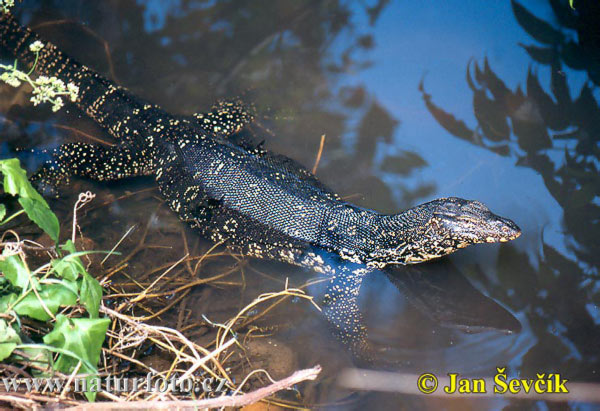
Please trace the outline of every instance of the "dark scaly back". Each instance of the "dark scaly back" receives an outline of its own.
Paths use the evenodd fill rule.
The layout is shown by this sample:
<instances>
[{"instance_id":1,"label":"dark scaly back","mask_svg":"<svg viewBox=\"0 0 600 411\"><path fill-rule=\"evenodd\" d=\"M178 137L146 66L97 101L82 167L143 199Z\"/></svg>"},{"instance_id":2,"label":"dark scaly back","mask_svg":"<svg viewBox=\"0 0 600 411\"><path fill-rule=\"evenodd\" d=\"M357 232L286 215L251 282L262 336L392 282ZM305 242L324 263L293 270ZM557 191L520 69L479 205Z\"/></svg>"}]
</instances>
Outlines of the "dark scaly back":
<instances>
[{"instance_id":1,"label":"dark scaly back","mask_svg":"<svg viewBox=\"0 0 600 411\"><path fill-rule=\"evenodd\" d=\"M21 62L30 67L34 64L36 54L28 48L34 41L38 40L45 44L39 55L35 70L38 74L57 77L66 83L70 82L79 87L79 95L75 104L91 118L111 133L116 139L136 144L140 147L145 145L144 136L139 135L138 130L148 129L154 112L160 111L163 118L166 113L162 113L158 106L143 102L123 88L116 86L109 80L63 53L56 46L41 39L38 35L28 28L21 26L10 13L0 13L0 45L11 53Z\"/></svg>"}]
</instances>

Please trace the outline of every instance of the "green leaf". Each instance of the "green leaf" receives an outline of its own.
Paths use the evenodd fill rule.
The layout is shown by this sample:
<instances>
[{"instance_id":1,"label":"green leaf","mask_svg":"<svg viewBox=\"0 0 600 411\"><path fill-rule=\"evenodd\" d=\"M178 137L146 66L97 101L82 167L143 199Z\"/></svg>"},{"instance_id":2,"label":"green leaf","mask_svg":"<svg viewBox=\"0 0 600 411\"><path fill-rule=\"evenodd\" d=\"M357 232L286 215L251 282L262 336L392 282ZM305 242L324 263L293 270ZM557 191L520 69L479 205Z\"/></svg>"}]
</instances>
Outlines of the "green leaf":
<instances>
[{"instance_id":1,"label":"green leaf","mask_svg":"<svg viewBox=\"0 0 600 411\"><path fill-rule=\"evenodd\" d=\"M20 163L18 159L13 158L13 159L0 160L0 172L2 172L4 176L4 191L10 194L33 199L45 203L45 201L41 195L35 190L27 178L25 170L21 168Z\"/></svg>"},{"instance_id":2,"label":"green leaf","mask_svg":"<svg viewBox=\"0 0 600 411\"><path fill-rule=\"evenodd\" d=\"M14 255L6 256L2 255L0 262L0 270L11 284L16 287L26 290L29 284L30 274L24 263L19 255Z\"/></svg>"},{"instance_id":3,"label":"green leaf","mask_svg":"<svg viewBox=\"0 0 600 411\"><path fill-rule=\"evenodd\" d=\"M43 284L39 292L39 298L35 293L31 292L15 305L13 309L20 315L26 315L32 318L42 321L46 321L51 318L44 308L40 300L41 299L50 312L54 315L60 306L67 306L76 304L77 300L77 295L63 284Z\"/></svg>"},{"instance_id":4,"label":"green leaf","mask_svg":"<svg viewBox=\"0 0 600 411\"><path fill-rule=\"evenodd\" d=\"M14 329L9 325L7 323L4 319L0 319L0 361L2 361L12 354L17 345L21 343L21 339Z\"/></svg>"},{"instance_id":5,"label":"green leaf","mask_svg":"<svg viewBox=\"0 0 600 411\"><path fill-rule=\"evenodd\" d=\"M60 248L65 251L67 251L72 254L76 253L76 249L74 244L69 238L64 244L60 245Z\"/></svg>"},{"instance_id":6,"label":"green leaf","mask_svg":"<svg viewBox=\"0 0 600 411\"><path fill-rule=\"evenodd\" d=\"M10 294L0 297L0 313L8 313L8 307L12 306L17 299L18 299L18 295L14 293L10 293Z\"/></svg>"},{"instance_id":7,"label":"green leaf","mask_svg":"<svg viewBox=\"0 0 600 411\"><path fill-rule=\"evenodd\" d=\"M59 277L61 277L67 280L74 281L78 278L79 274L79 270L78 265L76 261L72 261L61 259L57 260L52 260L51 264L53 269Z\"/></svg>"},{"instance_id":8,"label":"green leaf","mask_svg":"<svg viewBox=\"0 0 600 411\"><path fill-rule=\"evenodd\" d=\"M59 259L53 260L52 263L53 270L57 273L57 275L63 278L71 281L75 281L81 275L87 274L84 266L78 257L71 254Z\"/></svg>"},{"instance_id":9,"label":"green leaf","mask_svg":"<svg viewBox=\"0 0 600 411\"><path fill-rule=\"evenodd\" d=\"M96 365L99 361L102 344L103 344L110 321L108 318L97 319L79 318L70 319L63 315L58 315L53 331L42 338L46 344L72 352L75 356L60 354L54 365L56 369L66 374L70 374L80 361L77 357L87 361L82 363L79 373L86 373L95 374L97 371ZM94 401L96 393L86 392L87 400ZM88 364L94 365L94 369L90 369Z\"/></svg>"},{"instance_id":10,"label":"green leaf","mask_svg":"<svg viewBox=\"0 0 600 411\"><path fill-rule=\"evenodd\" d=\"M89 314L90 318L98 318L100 302L102 297L103 290L102 287L96 279L87 273L83 274L83 279L80 292L80 301L86 308Z\"/></svg>"},{"instance_id":11,"label":"green leaf","mask_svg":"<svg viewBox=\"0 0 600 411\"><path fill-rule=\"evenodd\" d=\"M3 220L6 214L6 208L4 204L0 204L0 223Z\"/></svg>"},{"instance_id":12,"label":"green leaf","mask_svg":"<svg viewBox=\"0 0 600 411\"><path fill-rule=\"evenodd\" d=\"M45 232L50 236L56 244L58 241L60 226L56 215L53 213L45 202L41 202L30 198L20 197L18 200L21 205L30 219L40 227Z\"/></svg>"},{"instance_id":13,"label":"green leaf","mask_svg":"<svg viewBox=\"0 0 600 411\"><path fill-rule=\"evenodd\" d=\"M5 192L10 194L19 196L19 202L29 217L56 242L58 242L59 232L59 225L58 220L54 214L50 209L47 203L43 198L33 187L27 178L26 172L21 167L18 159L9 159L5 160L0 160L0 171L4 176L3 184Z\"/></svg>"},{"instance_id":14,"label":"green leaf","mask_svg":"<svg viewBox=\"0 0 600 411\"><path fill-rule=\"evenodd\" d=\"M76 281L71 281L66 279L64 280L59 281L59 284L63 285L63 286L71 291L75 294L79 294L79 291L81 287L80 283Z\"/></svg>"}]
</instances>

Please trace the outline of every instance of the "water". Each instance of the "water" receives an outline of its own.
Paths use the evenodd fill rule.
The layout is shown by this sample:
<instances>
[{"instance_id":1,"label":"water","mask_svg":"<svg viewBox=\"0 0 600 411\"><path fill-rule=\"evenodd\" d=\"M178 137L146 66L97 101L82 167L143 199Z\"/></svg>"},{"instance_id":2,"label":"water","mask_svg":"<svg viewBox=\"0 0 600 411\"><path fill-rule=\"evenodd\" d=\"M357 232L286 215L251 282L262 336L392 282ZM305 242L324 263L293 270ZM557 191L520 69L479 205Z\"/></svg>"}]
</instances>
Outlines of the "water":
<instances>
[{"instance_id":1,"label":"water","mask_svg":"<svg viewBox=\"0 0 600 411\"><path fill-rule=\"evenodd\" d=\"M401 373L456 372L475 377L493 375L497 366L506 366L511 376L535 377L536 373L558 373L572 381L598 382L600 332L599 285L600 185L598 181L600 114L598 106L599 55L592 6L576 4L579 11L570 10L565 0L538 0L524 5L538 20L512 2L445 1L426 6L418 2L352 2L158 1L114 2L74 1L25 1L18 7L21 22L41 26L38 31L68 52L145 98L182 115L205 110L218 98L242 94L259 108L259 123L250 130L273 151L283 153L312 168L322 135L327 136L317 176L353 203L389 213L435 198L452 195L482 201L498 214L511 218L524 230L521 238L508 244L470 247L432 266L424 265L404 277L427 281L401 279L398 288L383 275L376 275L364 284L360 300L373 345ZM449 407L461 403L397 394L363 393L347 398L350 392L334 384L338 369L353 366L352 359L329 334L321 318L309 305L299 301L264 319L264 326L279 325L273 336L294 351L299 368L322 363L325 375L305 396L306 405L343 402L344 407ZM101 247L111 247L131 225L138 224L137 235L123 243L130 252L149 220L149 239L172 249L157 248L134 255L129 276L182 256L181 224L154 197L157 192L147 191L89 211L81 229ZM280 290L286 277L297 286L314 275L282 264L249 260L241 296L234 284L194 289L192 316L222 320L262 292ZM0 102L7 119L1 130L10 146L51 147L72 137L73 132L55 125L66 125L106 140L104 133L73 111L56 114L12 105L14 94L3 91ZM102 199L152 187L152 180L107 185L77 182L71 193L90 186ZM475 407L532 406L506 397L474 401ZM66 218L72 199L68 197L53 204ZM196 253L211 246L185 233ZM463 332L470 317L478 320L475 334ZM199 275L208 275L222 267L212 261ZM519 320L521 331L510 333L512 316ZM99 38L110 46L109 59ZM534 406L544 409L551 405L539 401ZM149 210L157 209L156 218L149 219ZM44 24L65 18L62 24Z\"/></svg>"}]
</instances>

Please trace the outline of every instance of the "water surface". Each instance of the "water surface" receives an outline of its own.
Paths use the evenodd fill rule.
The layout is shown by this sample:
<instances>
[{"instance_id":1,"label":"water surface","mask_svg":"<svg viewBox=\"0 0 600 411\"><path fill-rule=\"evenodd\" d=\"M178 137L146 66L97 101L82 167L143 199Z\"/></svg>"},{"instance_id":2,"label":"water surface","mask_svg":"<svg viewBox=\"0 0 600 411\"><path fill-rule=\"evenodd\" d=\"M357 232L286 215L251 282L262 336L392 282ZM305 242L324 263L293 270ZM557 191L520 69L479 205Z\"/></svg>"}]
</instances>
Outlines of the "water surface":
<instances>
[{"instance_id":1,"label":"water surface","mask_svg":"<svg viewBox=\"0 0 600 411\"><path fill-rule=\"evenodd\" d=\"M258 122L248 132L269 149L289 156L310 167L314 165L322 134L326 137L317 177L354 203L384 212L395 212L437 197L456 196L482 201L498 214L511 218L524 230L521 238L508 244L474 246L405 277L426 281L424 286L404 279L395 284L383 275L375 275L364 284L360 299L373 343L399 373L462 373L473 377L493 375L497 366L506 366L510 376L534 377L536 373L558 373L572 381L598 382L600 336L599 283L600 187L598 173L600 122L598 99L600 53L590 17L594 6L582 5L575 12L562 0L519 2L448 1L425 5L418 2L200 1L24 1L15 9L20 19L71 54L144 98L182 115L208 109L216 99L242 95L258 108ZM135 256L127 270L130 277L183 255L182 225L161 204L156 191L126 194L153 187L151 179L107 185L79 182L55 206L66 218L74 197L82 188L90 188L102 198L127 197L90 211L82 222L82 230L102 248L111 248L130 226L138 225L137 234L122 244L131 252L146 226L156 247ZM440 407L440 402L423 397L373 393L352 394L334 383L338 370L354 365L351 357L328 332L324 322L310 305L298 300L261 319L264 328L277 325L271 336L292 349L299 368L322 363L325 376L301 398L306 405L342 402L344 407ZM314 277L314 273L277 263L247 260L241 290L237 280L214 287L197 287L191 295L192 318L223 320L263 292L281 290L286 277L297 286ZM87 139L61 126L66 125L109 142L109 138L73 109L56 114L14 103L15 93L1 94L3 153L11 147L51 147L74 138ZM473 404L491 407L532 405L504 397ZM208 263L198 275L208 275L231 263L232 259ZM211 246L185 231L193 252L199 253ZM513 314L521 327L519 332L507 333L505 310ZM468 312L476 312L482 327L460 327ZM540 401L534 405L543 409L550 405Z\"/></svg>"}]
</instances>

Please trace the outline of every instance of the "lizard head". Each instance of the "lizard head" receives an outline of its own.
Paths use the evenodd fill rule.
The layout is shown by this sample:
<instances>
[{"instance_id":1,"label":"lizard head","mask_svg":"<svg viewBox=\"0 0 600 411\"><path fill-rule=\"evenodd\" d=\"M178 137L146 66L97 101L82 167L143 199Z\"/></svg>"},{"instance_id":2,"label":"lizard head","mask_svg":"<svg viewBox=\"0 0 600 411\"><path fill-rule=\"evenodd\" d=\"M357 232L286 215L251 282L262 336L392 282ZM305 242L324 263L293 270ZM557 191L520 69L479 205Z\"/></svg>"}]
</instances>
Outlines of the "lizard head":
<instances>
[{"instance_id":1,"label":"lizard head","mask_svg":"<svg viewBox=\"0 0 600 411\"><path fill-rule=\"evenodd\" d=\"M513 221L495 214L480 202L451 197L434 200L417 206L397 215L385 216L385 222L380 234L380 246L373 255L374 265L401 264L409 264L423 262L446 255L473 244L505 242L515 239L520 236L521 230Z\"/></svg>"}]
</instances>

